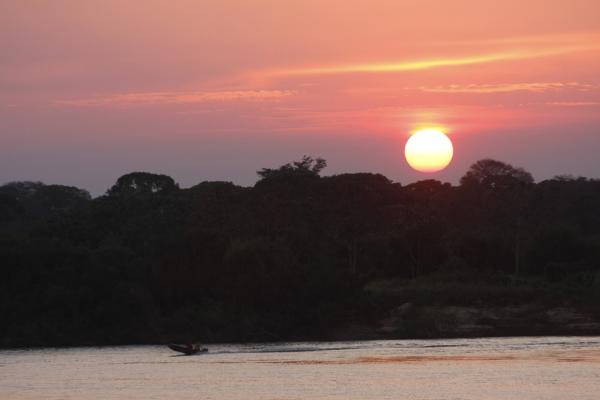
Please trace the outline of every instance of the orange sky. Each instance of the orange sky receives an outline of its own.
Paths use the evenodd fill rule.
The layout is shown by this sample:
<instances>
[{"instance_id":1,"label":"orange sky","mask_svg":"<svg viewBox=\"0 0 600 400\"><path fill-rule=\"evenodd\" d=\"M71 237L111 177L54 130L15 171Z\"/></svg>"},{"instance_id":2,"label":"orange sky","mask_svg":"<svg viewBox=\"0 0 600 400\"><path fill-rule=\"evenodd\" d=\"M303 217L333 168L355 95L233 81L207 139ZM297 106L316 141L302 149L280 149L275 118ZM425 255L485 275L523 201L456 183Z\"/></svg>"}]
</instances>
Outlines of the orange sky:
<instances>
[{"instance_id":1,"label":"orange sky","mask_svg":"<svg viewBox=\"0 0 600 400\"><path fill-rule=\"evenodd\" d=\"M0 3L0 141L0 183L21 178L79 185L100 194L121 174L135 169L168 173L185 186L202 180L225 179L252 185L257 168L276 165L309 154L329 159L328 173L359 171L381 172L402 183L428 178L456 181L472 161L489 156L526 167L538 180L562 173L600 177L600 4L597 0L543 1L351 1L324 0L316 1L42 1L14 0ZM455 144L455 162L444 172L426 176L410 170L403 160L402 149L408 133L419 126L445 126Z\"/></svg>"}]
</instances>

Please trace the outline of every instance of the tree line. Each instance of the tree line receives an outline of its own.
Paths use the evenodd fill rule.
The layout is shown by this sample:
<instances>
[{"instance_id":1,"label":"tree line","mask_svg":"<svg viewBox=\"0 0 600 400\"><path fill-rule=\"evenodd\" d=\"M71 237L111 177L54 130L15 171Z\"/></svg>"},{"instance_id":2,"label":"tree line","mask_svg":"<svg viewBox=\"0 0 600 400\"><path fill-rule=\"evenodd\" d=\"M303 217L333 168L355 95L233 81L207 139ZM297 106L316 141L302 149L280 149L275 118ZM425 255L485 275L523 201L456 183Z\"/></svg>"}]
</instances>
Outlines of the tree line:
<instances>
[{"instance_id":1,"label":"tree line","mask_svg":"<svg viewBox=\"0 0 600 400\"><path fill-rule=\"evenodd\" d=\"M306 156L297 162L258 171L259 181L252 187L241 187L228 182L203 182L184 190L169 176L138 171L121 176L106 194L93 199L87 191L74 187L28 182L11 182L0 187L0 337L0 346L14 346L149 343L173 340L235 341L322 338L333 328L352 322L373 326L398 304L463 304L482 306L538 302L547 305L571 305L600 315L600 180L562 176L536 183L527 171L496 160L486 159L475 162L456 185L428 179L402 186L380 174L360 173L320 176L327 162Z\"/></svg>"}]
</instances>

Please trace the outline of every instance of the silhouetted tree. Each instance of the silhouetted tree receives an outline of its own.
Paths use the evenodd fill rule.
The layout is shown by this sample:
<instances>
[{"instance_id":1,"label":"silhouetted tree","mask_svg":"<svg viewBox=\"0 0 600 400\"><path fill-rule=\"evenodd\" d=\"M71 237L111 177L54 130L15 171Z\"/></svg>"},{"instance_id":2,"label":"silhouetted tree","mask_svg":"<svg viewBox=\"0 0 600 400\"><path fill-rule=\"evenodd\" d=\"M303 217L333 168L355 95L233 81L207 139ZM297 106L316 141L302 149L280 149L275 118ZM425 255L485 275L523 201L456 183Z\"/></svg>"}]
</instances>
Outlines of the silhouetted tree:
<instances>
[{"instance_id":1,"label":"silhouetted tree","mask_svg":"<svg viewBox=\"0 0 600 400\"><path fill-rule=\"evenodd\" d=\"M518 275L521 271L523 243L527 240L524 236L524 227L528 214L527 209L530 204L530 199L534 186L534 180L530 173L521 168L517 168L497 160L485 159L474 163L461 179L461 188L468 202L472 206L471 215L476 216L475 222L485 220L487 229L496 230L497 246L505 240L503 238L512 237L512 244L506 243L507 246L512 248L513 272Z\"/></svg>"},{"instance_id":2,"label":"silhouetted tree","mask_svg":"<svg viewBox=\"0 0 600 400\"><path fill-rule=\"evenodd\" d=\"M304 155L300 161L286 164L276 169L264 168L256 172L262 179L266 179L279 177L300 176L318 176L320 172L328 165L324 159L320 158L313 159L312 157Z\"/></svg>"},{"instance_id":3,"label":"silhouetted tree","mask_svg":"<svg viewBox=\"0 0 600 400\"><path fill-rule=\"evenodd\" d=\"M471 166L465 175L461 178L460 182L461 186L478 185L492 189L512 188L517 183L529 185L534 182L533 178L530 173L521 168L516 168L506 163L491 159L484 159L478 161Z\"/></svg>"},{"instance_id":4,"label":"silhouetted tree","mask_svg":"<svg viewBox=\"0 0 600 400\"><path fill-rule=\"evenodd\" d=\"M137 194L152 194L162 192L166 192L178 189L178 186L170 176L143 172L133 172L120 177L115 184L107 191L107 195L112 196L125 196Z\"/></svg>"}]
</instances>

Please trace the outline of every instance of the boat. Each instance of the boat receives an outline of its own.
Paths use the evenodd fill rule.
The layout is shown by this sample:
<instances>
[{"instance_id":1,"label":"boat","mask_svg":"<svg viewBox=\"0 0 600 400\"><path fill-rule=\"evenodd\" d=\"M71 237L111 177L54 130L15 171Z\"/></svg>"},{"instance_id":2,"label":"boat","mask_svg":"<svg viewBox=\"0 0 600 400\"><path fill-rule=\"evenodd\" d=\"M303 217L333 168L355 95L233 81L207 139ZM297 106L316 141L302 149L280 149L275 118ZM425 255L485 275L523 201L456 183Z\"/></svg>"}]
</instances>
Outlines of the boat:
<instances>
[{"instance_id":1,"label":"boat","mask_svg":"<svg viewBox=\"0 0 600 400\"><path fill-rule=\"evenodd\" d=\"M190 355L207 352L208 350L207 348L203 348L198 344L179 344L171 343L167 346L172 350L182 353L186 355Z\"/></svg>"}]
</instances>

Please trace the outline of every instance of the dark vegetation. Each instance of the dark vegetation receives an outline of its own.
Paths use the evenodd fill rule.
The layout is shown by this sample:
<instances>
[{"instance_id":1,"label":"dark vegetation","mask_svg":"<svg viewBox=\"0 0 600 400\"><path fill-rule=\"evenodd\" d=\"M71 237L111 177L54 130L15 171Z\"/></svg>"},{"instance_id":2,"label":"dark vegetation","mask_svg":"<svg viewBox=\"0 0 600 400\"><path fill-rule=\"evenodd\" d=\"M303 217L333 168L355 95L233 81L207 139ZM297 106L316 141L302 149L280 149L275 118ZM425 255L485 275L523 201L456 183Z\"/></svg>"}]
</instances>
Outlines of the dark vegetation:
<instances>
[{"instance_id":1,"label":"dark vegetation","mask_svg":"<svg viewBox=\"0 0 600 400\"><path fill-rule=\"evenodd\" d=\"M494 160L482 160L473 165L456 186L429 179L404 186L378 174L364 173L319 177L326 161L305 157L301 161L258 172L260 179L253 188L240 187L228 182L204 182L183 190L168 176L137 172L124 175L102 196L92 199L86 191L74 187L28 182L11 182L0 187L0 346L154 343L170 340L232 341L427 336L441 334L422 316L439 306L503 310L528 306L536 310L573 309L597 319L600 311L600 181L583 178L559 177L536 184L528 172ZM383 331L378 327L395 313L403 315L395 329ZM511 330L511 325L491 334L526 334L527 321Z\"/></svg>"}]
</instances>

